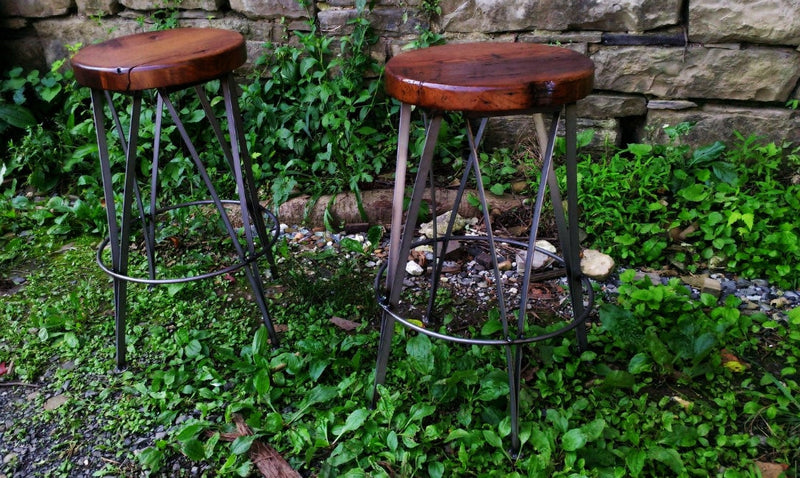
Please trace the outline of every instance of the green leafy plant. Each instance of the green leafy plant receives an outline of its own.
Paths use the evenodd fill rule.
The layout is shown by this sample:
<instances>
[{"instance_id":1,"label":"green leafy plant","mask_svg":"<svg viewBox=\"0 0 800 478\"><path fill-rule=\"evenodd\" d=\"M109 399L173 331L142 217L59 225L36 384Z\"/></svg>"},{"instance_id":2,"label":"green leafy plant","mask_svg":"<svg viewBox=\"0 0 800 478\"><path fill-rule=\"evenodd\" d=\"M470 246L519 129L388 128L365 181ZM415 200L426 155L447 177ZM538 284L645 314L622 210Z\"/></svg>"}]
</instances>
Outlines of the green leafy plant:
<instances>
[{"instance_id":1,"label":"green leafy plant","mask_svg":"<svg viewBox=\"0 0 800 478\"><path fill-rule=\"evenodd\" d=\"M682 125L669 132L674 141L666 145L633 144L601 161L584 161L579 164L582 206L586 214L594 218L585 227L596 247L614 251L615 256L637 266L663 261L664 254L675 267L692 272L701 267L719 267L751 277L765 277L780 286L791 287L800 281L800 272L794 265L800 251L800 231L786 213L797 207L800 187L791 180L792 172L797 170L800 160L797 149L789 145L759 144L757 137L738 135L738 142L730 147L718 143L692 151L676 141L691 126Z\"/></svg>"},{"instance_id":2,"label":"green leafy plant","mask_svg":"<svg viewBox=\"0 0 800 478\"><path fill-rule=\"evenodd\" d=\"M374 40L369 23L362 15L348 22L353 32L344 36L336 49L332 38L321 35L313 24L309 33L294 32L300 46L267 44L268 52L256 61L266 78L256 77L244 90L245 115L252 151L260 161L259 170L262 176L269 179L275 205L285 201L298 186L315 197L342 191L360 192L361 184L372 182L386 163L390 150L387 133L391 132L386 99L380 95L377 66L369 55L368 47Z\"/></svg>"}]
</instances>

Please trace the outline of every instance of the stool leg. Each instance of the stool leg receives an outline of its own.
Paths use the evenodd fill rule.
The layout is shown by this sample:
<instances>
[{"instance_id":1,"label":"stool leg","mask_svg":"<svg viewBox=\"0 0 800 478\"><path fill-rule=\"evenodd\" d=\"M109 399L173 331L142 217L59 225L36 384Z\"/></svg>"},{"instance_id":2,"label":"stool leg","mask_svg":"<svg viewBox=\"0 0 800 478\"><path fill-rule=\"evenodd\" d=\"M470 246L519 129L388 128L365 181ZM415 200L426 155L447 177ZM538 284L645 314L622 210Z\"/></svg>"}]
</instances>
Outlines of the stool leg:
<instances>
[{"instance_id":1,"label":"stool leg","mask_svg":"<svg viewBox=\"0 0 800 478\"><path fill-rule=\"evenodd\" d=\"M567 158L566 167L569 239L570 243L568 255L567 270L569 285L573 308L573 315L575 319L583 315L584 309L581 279L581 271L579 253L578 196L577 173L577 120L576 107L574 103L566 106L566 136ZM579 350L585 350L588 346L586 328L584 324L576 328L576 334Z\"/></svg>"},{"instance_id":2,"label":"stool leg","mask_svg":"<svg viewBox=\"0 0 800 478\"><path fill-rule=\"evenodd\" d=\"M158 209L157 204L157 196L159 187L158 180L161 136L164 104L161 95L157 94L157 100L155 116L155 121L151 170L150 198L149 213L146 217L142 210L142 218L148 217L144 224L145 244L148 261L149 273L150 280L155 279L155 232L156 218ZM152 290L153 286L152 283L148 288Z\"/></svg>"},{"instance_id":3,"label":"stool leg","mask_svg":"<svg viewBox=\"0 0 800 478\"><path fill-rule=\"evenodd\" d=\"M249 213L262 245L265 249L267 258L274 277L276 270L275 262L271 247L273 243L269 236L261 211L256 184L252 172L252 163L247 150L236 93L236 86L233 75L228 75L222 80L223 95L227 98L226 103L231 105L230 111L226 110L228 125L234 125L241 160L244 184L247 192L247 201ZM231 146L222 134L222 130L201 85L197 85L195 90L207 117L210 122L220 144L231 171L235 173L234 158Z\"/></svg>"},{"instance_id":4,"label":"stool leg","mask_svg":"<svg viewBox=\"0 0 800 478\"><path fill-rule=\"evenodd\" d=\"M467 134L470 147L470 160L474 169L477 190L482 208L492 263L500 318L502 323L504 335L508 340L512 340L508 319L508 313L506 307L501 274L499 270L497 252L495 246L491 220L478 160L477 143L469 123L467 123ZM509 412L511 423L511 444L512 453L516 454L520 449L519 430L519 407L522 345L518 344L513 346L508 345L504 346L506 356L509 385ZM521 336L524 332L522 319L517 324L516 337ZM520 318L524 317L524 303L520 303ZM466 182L466 175L462 180L462 188ZM480 134L485 124L485 119L481 125ZM527 282L522 286L527 290ZM527 256L533 256L530 252Z\"/></svg>"},{"instance_id":5,"label":"stool leg","mask_svg":"<svg viewBox=\"0 0 800 478\"><path fill-rule=\"evenodd\" d=\"M277 345L277 335L267 312L266 306L263 295L263 287L257 267L251 267L256 262L251 260L239 242L237 233L233 226L221 200L184 126L175 107L169 98L165 90L159 88L158 93L162 98L179 133L192 158L199 173L223 222L238 256L246 265L244 269L252 288L273 345ZM234 161L235 175L238 182L237 186L240 196L240 204L245 204L243 197L241 181L242 177L241 165L238 161ZM248 226L244 228L248 239L248 248L252 247L252 232ZM249 225L249 219L247 213L247 207L243 207L242 212L244 223ZM231 105L226 105L227 109Z\"/></svg>"},{"instance_id":6,"label":"stool leg","mask_svg":"<svg viewBox=\"0 0 800 478\"><path fill-rule=\"evenodd\" d=\"M138 183L139 182L133 181L133 191L142 225L148 262L149 278L155 279L154 242L154 235L155 213L152 207L149 215L145 212ZM104 91L104 95L117 131L117 136L123 151L128 151L128 145L121 122L114 106L112 94L108 91ZM157 153L160 142L160 117L157 116L154 150ZM154 165L154 174L157 169ZM157 113L160 116L161 110ZM153 181L155 184L155 176Z\"/></svg>"},{"instance_id":7,"label":"stool leg","mask_svg":"<svg viewBox=\"0 0 800 478\"><path fill-rule=\"evenodd\" d=\"M581 279L581 275L579 251L579 237L577 191L577 121L575 104L565 106L565 137L567 150L566 167L567 195L567 210L565 215L557 180L551 162L548 178L556 222L558 228L561 247L563 252L568 284L573 312L573 319L576 320L584 314L583 289ZM585 325L580 325L575 328L579 351L586 350L588 346Z\"/></svg>"},{"instance_id":8,"label":"stool leg","mask_svg":"<svg viewBox=\"0 0 800 478\"><path fill-rule=\"evenodd\" d=\"M92 90L93 111L98 147L109 231L109 243L111 251L112 270L122 275L127 274L133 196L133 192L137 187L135 180L137 167L136 152L141 104L141 92L134 93L133 100L129 137L125 150L126 160L121 223L117 219L108 149L104 121L104 98L101 90ZM126 366L126 342L125 338L126 316L127 281L115 277L113 281L114 287L116 360L119 370ZM114 109L109 97L109 107ZM120 134L122 138L121 127L118 123Z\"/></svg>"},{"instance_id":9,"label":"stool leg","mask_svg":"<svg viewBox=\"0 0 800 478\"><path fill-rule=\"evenodd\" d=\"M456 218L456 214L466 189L468 178L474 167L477 168L477 149L481 142L488 122L488 118L482 118L478 130L470 144L470 154L457 191L450 217L442 243L441 250L446 252ZM434 264L431 281L431 293L429 299L428 307L424 319L429 322L432 319L434 311L433 310L440 281L441 273L443 266L443 260L438 260L437 253L437 247L434 247ZM436 202L434 198L435 185L433 183L433 175L431 170L431 194L434 206ZM434 244L437 244L437 226L435 225L433 229L433 238ZM470 135L472 135L469 119L465 117L465 123ZM484 195L484 200L481 204L486 208L485 199ZM436 215L434 211L434 220Z\"/></svg>"},{"instance_id":10,"label":"stool leg","mask_svg":"<svg viewBox=\"0 0 800 478\"><path fill-rule=\"evenodd\" d=\"M522 334L524 329L532 264L544 200L545 191L549 185L552 191L550 179L552 172L553 152L560 113L556 112L552 114L551 128L546 143L543 159L542 173L532 211L532 222L527 247L527 252L524 266L525 270L520 291L519 313L517 323L517 334ZM519 438L519 412L521 385L522 344L512 347L506 347L506 352L508 364L511 401L510 406L512 452L517 453L521 445Z\"/></svg>"},{"instance_id":11,"label":"stool leg","mask_svg":"<svg viewBox=\"0 0 800 478\"><path fill-rule=\"evenodd\" d=\"M428 126L423 153L421 158L407 215L405 227L401 227L406 165L408 156L408 141L410 129L410 105L403 104L401 108L401 118L398 141L397 167L395 181L392 227L390 242L389 261L387 273L388 299L390 306L395 306L399 303L405 271L404 262L408 257L415 230L415 226L423 196L427 176L431 166L434 151L442 119L441 115L434 115ZM374 406L377 401L377 387L384 383L394 328L394 320L389 314L383 313L382 318L372 402Z\"/></svg>"},{"instance_id":12,"label":"stool leg","mask_svg":"<svg viewBox=\"0 0 800 478\"><path fill-rule=\"evenodd\" d=\"M252 171L252 165L247 151L238 103L238 98L234 91L236 87L232 73L222 81L232 156L232 164L238 192L246 240L251 258L255 253L255 246L253 232L250 225L254 224L261 243L261 247L266 248L268 260L273 271L275 266L271 250L272 244L267 235L266 228L261 214L255 182ZM257 261L253 260L248 262L245 269L253 290L257 304L262 314L263 321L268 331L273 348L278 346L278 337L271 320L265 300L264 287Z\"/></svg>"}]
</instances>

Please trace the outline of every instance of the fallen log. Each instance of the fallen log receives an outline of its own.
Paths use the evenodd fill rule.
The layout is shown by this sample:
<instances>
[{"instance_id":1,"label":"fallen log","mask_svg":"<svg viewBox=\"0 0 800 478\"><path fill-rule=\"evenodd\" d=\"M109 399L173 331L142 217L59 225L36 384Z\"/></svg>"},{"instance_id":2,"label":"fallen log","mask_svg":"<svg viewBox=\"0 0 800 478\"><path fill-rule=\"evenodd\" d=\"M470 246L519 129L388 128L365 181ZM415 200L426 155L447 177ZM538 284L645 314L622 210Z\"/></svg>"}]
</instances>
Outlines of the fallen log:
<instances>
[{"instance_id":1,"label":"fallen log","mask_svg":"<svg viewBox=\"0 0 800 478\"><path fill-rule=\"evenodd\" d=\"M322 196L314 203L308 195L299 196L291 199L281 205L278 212L278 217L281 222L288 224L301 224L311 227L324 227L324 216L327 208L335 226L359 223L380 224L387 225L391 224L392 190L382 189L380 190L368 190L361 193L363 207L366 219L360 214L355 195L353 192ZM492 216L496 216L523 205L524 197L509 195L497 196L487 192L487 199ZM434 192L436 199L436 215L449 210L455 201L457 190L437 187ZM467 190L461 199L458 212L462 217L481 217L481 211L469 203L468 197L477 197L476 190ZM432 207L431 190L427 188L422 199Z\"/></svg>"}]
</instances>

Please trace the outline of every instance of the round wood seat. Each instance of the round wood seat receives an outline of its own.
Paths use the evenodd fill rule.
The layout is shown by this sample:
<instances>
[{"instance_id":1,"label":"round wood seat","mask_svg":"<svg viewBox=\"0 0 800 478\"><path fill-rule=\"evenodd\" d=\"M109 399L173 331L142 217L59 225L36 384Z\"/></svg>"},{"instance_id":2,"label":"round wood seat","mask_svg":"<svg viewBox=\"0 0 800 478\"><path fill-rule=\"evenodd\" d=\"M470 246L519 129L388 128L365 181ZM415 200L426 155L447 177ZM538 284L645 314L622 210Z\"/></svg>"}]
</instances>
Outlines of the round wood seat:
<instances>
[{"instance_id":1,"label":"round wood seat","mask_svg":"<svg viewBox=\"0 0 800 478\"><path fill-rule=\"evenodd\" d=\"M210 80L232 71L245 63L247 57L244 38L241 34L232 31L207 28L182 28L170 30L149 32L131 35L88 46L80 50L71 60L76 79L81 84L92 88L119 92L188 85Z\"/></svg>"},{"instance_id":2,"label":"round wood seat","mask_svg":"<svg viewBox=\"0 0 800 478\"><path fill-rule=\"evenodd\" d=\"M389 95L403 102L435 110L478 112L511 112L563 106L589 95L593 87L594 63L585 56L565 48L523 43L475 43L471 44L450 44L402 53L388 61L385 68L386 90Z\"/></svg>"}]
</instances>

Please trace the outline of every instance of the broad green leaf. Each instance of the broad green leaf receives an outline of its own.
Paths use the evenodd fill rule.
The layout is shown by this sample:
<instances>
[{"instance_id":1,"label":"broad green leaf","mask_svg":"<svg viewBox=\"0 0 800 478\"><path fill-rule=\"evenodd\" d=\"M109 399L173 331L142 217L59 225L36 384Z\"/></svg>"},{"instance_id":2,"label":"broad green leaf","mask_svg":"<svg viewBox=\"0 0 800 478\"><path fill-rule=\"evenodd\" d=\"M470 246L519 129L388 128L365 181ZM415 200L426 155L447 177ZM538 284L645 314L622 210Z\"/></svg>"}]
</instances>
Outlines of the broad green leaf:
<instances>
[{"instance_id":1,"label":"broad green leaf","mask_svg":"<svg viewBox=\"0 0 800 478\"><path fill-rule=\"evenodd\" d=\"M496 448L503 448L502 440L494 431L490 430L483 430L483 435L487 443L488 443Z\"/></svg>"},{"instance_id":2,"label":"broad green leaf","mask_svg":"<svg viewBox=\"0 0 800 478\"><path fill-rule=\"evenodd\" d=\"M696 183L689 186L678 191L678 194L685 199L692 202L700 202L706 199L708 195L708 191L704 185L699 183Z\"/></svg>"},{"instance_id":3,"label":"broad green leaf","mask_svg":"<svg viewBox=\"0 0 800 478\"><path fill-rule=\"evenodd\" d=\"M565 451L575 451L584 447L587 442L587 437L583 430L579 428L575 428L567 431L562 438L562 445Z\"/></svg>"},{"instance_id":4,"label":"broad green leaf","mask_svg":"<svg viewBox=\"0 0 800 478\"><path fill-rule=\"evenodd\" d=\"M304 415L309 408L313 405L326 402L338 396L338 387L317 385L309 393L298 408L297 412L293 416L290 421L290 423L295 421Z\"/></svg>"},{"instance_id":5,"label":"broad green leaf","mask_svg":"<svg viewBox=\"0 0 800 478\"><path fill-rule=\"evenodd\" d=\"M494 316L490 317L484 324L481 329L481 335L486 336L490 336L498 332L503 330L503 325L499 318L499 313Z\"/></svg>"},{"instance_id":6,"label":"broad green leaf","mask_svg":"<svg viewBox=\"0 0 800 478\"><path fill-rule=\"evenodd\" d=\"M794 325L800 325L800 307L795 307L787 312L787 315L790 322Z\"/></svg>"},{"instance_id":7,"label":"broad green leaf","mask_svg":"<svg viewBox=\"0 0 800 478\"><path fill-rule=\"evenodd\" d=\"M79 346L79 342L77 337L76 337L75 333L71 332L67 332L64 336L64 342L68 347L72 348L76 348Z\"/></svg>"},{"instance_id":8,"label":"broad green leaf","mask_svg":"<svg viewBox=\"0 0 800 478\"><path fill-rule=\"evenodd\" d=\"M393 452L397 451L398 442L398 438L396 433L395 433L392 429L387 436L387 445L389 449Z\"/></svg>"},{"instance_id":9,"label":"broad green leaf","mask_svg":"<svg viewBox=\"0 0 800 478\"><path fill-rule=\"evenodd\" d=\"M509 391L508 376L501 371L496 370L496 371L491 372L481 379L480 386L480 390L476 398L482 401L491 401L505 395L508 395Z\"/></svg>"},{"instance_id":10,"label":"broad green leaf","mask_svg":"<svg viewBox=\"0 0 800 478\"><path fill-rule=\"evenodd\" d=\"M219 432L214 432L211 436L204 444L205 454L206 459L210 458L214 453L216 446L219 441L220 437L221 436Z\"/></svg>"},{"instance_id":11,"label":"broad green leaf","mask_svg":"<svg viewBox=\"0 0 800 478\"><path fill-rule=\"evenodd\" d=\"M148 447L141 451L138 455L138 459L142 466L146 469L157 471L160 467L164 457L164 452L154 447Z\"/></svg>"},{"instance_id":12,"label":"broad green leaf","mask_svg":"<svg viewBox=\"0 0 800 478\"><path fill-rule=\"evenodd\" d=\"M648 458L662 463L666 465L677 475L685 472L685 467L681 458L677 450L660 447L655 447L648 450L647 453Z\"/></svg>"},{"instance_id":13,"label":"broad green leaf","mask_svg":"<svg viewBox=\"0 0 800 478\"><path fill-rule=\"evenodd\" d=\"M339 433L340 436L347 432L354 431L361 427L369 415L369 411L363 408L359 408L361 409L354 410L347 418Z\"/></svg>"},{"instance_id":14,"label":"broad green leaf","mask_svg":"<svg viewBox=\"0 0 800 478\"><path fill-rule=\"evenodd\" d=\"M434 363L434 358L432 352L432 345L429 337L423 334L419 334L408 340L406 347L406 351L415 369L419 372L424 374L428 374L433 371Z\"/></svg>"},{"instance_id":15,"label":"broad green leaf","mask_svg":"<svg viewBox=\"0 0 800 478\"><path fill-rule=\"evenodd\" d=\"M263 421L263 431L269 433L276 433L280 431L283 427L283 418L281 414L277 412L272 412L267 415Z\"/></svg>"},{"instance_id":16,"label":"broad green leaf","mask_svg":"<svg viewBox=\"0 0 800 478\"><path fill-rule=\"evenodd\" d=\"M198 340L194 339L188 343L185 347L185 353L188 358L195 358L199 356L202 351L202 345Z\"/></svg>"},{"instance_id":17,"label":"broad green leaf","mask_svg":"<svg viewBox=\"0 0 800 478\"><path fill-rule=\"evenodd\" d=\"M671 367L673 356L658 336L659 334L658 330L650 326L645 332L646 340L646 344L651 356L656 363L661 366L667 368Z\"/></svg>"},{"instance_id":18,"label":"broad green leaf","mask_svg":"<svg viewBox=\"0 0 800 478\"><path fill-rule=\"evenodd\" d=\"M411 410L409 417L408 422L421 422L425 418L432 415L436 411L436 407L434 405L421 403L412 405Z\"/></svg>"},{"instance_id":19,"label":"broad green leaf","mask_svg":"<svg viewBox=\"0 0 800 478\"><path fill-rule=\"evenodd\" d=\"M36 120L35 118L28 109L19 105L2 103L4 104L0 104L0 121L4 121L12 126L22 129L32 126L36 124Z\"/></svg>"},{"instance_id":20,"label":"broad green leaf","mask_svg":"<svg viewBox=\"0 0 800 478\"><path fill-rule=\"evenodd\" d=\"M340 242L340 246L346 250L360 254L364 253L364 244L354 239L347 237L343 237Z\"/></svg>"},{"instance_id":21,"label":"broad green leaf","mask_svg":"<svg viewBox=\"0 0 800 478\"><path fill-rule=\"evenodd\" d=\"M631 388L636 384L636 380L632 374L626 371L620 370L611 370L606 375L602 383L603 387L618 388Z\"/></svg>"},{"instance_id":22,"label":"broad green leaf","mask_svg":"<svg viewBox=\"0 0 800 478\"><path fill-rule=\"evenodd\" d=\"M593 441L598 439L602 434L606 426L605 420L601 419L596 419L589 423L582 426L581 427L586 437L587 441Z\"/></svg>"},{"instance_id":23,"label":"broad green leaf","mask_svg":"<svg viewBox=\"0 0 800 478\"><path fill-rule=\"evenodd\" d=\"M258 370L253 378L253 383L256 393L260 396L262 396L269 392L271 387L270 374L269 370L262 368Z\"/></svg>"},{"instance_id":24,"label":"broad green leaf","mask_svg":"<svg viewBox=\"0 0 800 478\"><path fill-rule=\"evenodd\" d=\"M648 144L632 143L627 146L628 151L637 157L643 157L649 155L652 151L652 145Z\"/></svg>"},{"instance_id":25,"label":"broad green leaf","mask_svg":"<svg viewBox=\"0 0 800 478\"><path fill-rule=\"evenodd\" d=\"M693 349L694 355L693 359L696 363L701 360L703 360L717 343L716 338L713 333L707 332L694 339Z\"/></svg>"},{"instance_id":26,"label":"broad green leaf","mask_svg":"<svg viewBox=\"0 0 800 478\"><path fill-rule=\"evenodd\" d=\"M182 290L183 290L186 284L184 283L170 283L172 284L167 284L167 288L168 294L172 297L173 297L177 294Z\"/></svg>"},{"instance_id":27,"label":"broad green leaf","mask_svg":"<svg viewBox=\"0 0 800 478\"><path fill-rule=\"evenodd\" d=\"M452 430L445 439L445 443L447 443L454 440L463 438L469 435L469 434L470 433L463 429L459 428Z\"/></svg>"},{"instance_id":28,"label":"broad green leaf","mask_svg":"<svg viewBox=\"0 0 800 478\"><path fill-rule=\"evenodd\" d=\"M251 476L252 470L252 464L249 460L235 469L236 475L243 478Z\"/></svg>"},{"instance_id":29,"label":"broad green leaf","mask_svg":"<svg viewBox=\"0 0 800 478\"><path fill-rule=\"evenodd\" d=\"M327 367L328 365L328 360L320 359L312 361L309 365L309 376L312 380L317 381Z\"/></svg>"},{"instance_id":30,"label":"broad green leaf","mask_svg":"<svg viewBox=\"0 0 800 478\"><path fill-rule=\"evenodd\" d=\"M253 355L268 355L269 351L269 337L268 332L265 326L261 325L256 332L253 339L252 349Z\"/></svg>"},{"instance_id":31,"label":"broad green leaf","mask_svg":"<svg viewBox=\"0 0 800 478\"><path fill-rule=\"evenodd\" d=\"M495 195L497 196L501 196L504 194L505 190L505 186L504 184L496 183L497 184L493 184L490 188L490 192Z\"/></svg>"},{"instance_id":32,"label":"broad green leaf","mask_svg":"<svg viewBox=\"0 0 800 478\"><path fill-rule=\"evenodd\" d=\"M306 400L308 405L319 403L323 403L328 401L338 396L338 388L334 386L326 386L318 385L310 392Z\"/></svg>"},{"instance_id":33,"label":"broad green leaf","mask_svg":"<svg viewBox=\"0 0 800 478\"><path fill-rule=\"evenodd\" d=\"M192 438L182 443L182 452L190 459L194 461L199 461L205 459L205 449L202 442L195 438Z\"/></svg>"},{"instance_id":34,"label":"broad green leaf","mask_svg":"<svg viewBox=\"0 0 800 478\"><path fill-rule=\"evenodd\" d=\"M697 148L693 153L690 165L694 167L700 166L716 159L725 151L725 144L720 141L716 141L715 143L707 146Z\"/></svg>"},{"instance_id":35,"label":"broad green leaf","mask_svg":"<svg viewBox=\"0 0 800 478\"><path fill-rule=\"evenodd\" d=\"M721 181L732 186L737 186L739 179L735 166L731 163L727 162L718 162L712 165L712 170L715 176Z\"/></svg>"},{"instance_id":36,"label":"broad green leaf","mask_svg":"<svg viewBox=\"0 0 800 478\"><path fill-rule=\"evenodd\" d=\"M629 451L625 455L625 462L630 472L630 476L640 476L645 464L646 454L643 450L634 449Z\"/></svg>"},{"instance_id":37,"label":"broad green leaf","mask_svg":"<svg viewBox=\"0 0 800 478\"><path fill-rule=\"evenodd\" d=\"M207 425L204 423L195 423L183 427L176 437L177 440L183 442L187 441L192 438L196 437L200 432L207 428Z\"/></svg>"},{"instance_id":38,"label":"broad green leaf","mask_svg":"<svg viewBox=\"0 0 800 478\"><path fill-rule=\"evenodd\" d=\"M630 360L628 366L628 372L632 374L637 374L649 372L651 369L652 362L648 356L644 353L640 352L633 356Z\"/></svg>"},{"instance_id":39,"label":"broad green leaf","mask_svg":"<svg viewBox=\"0 0 800 478\"><path fill-rule=\"evenodd\" d=\"M256 438L256 435L246 435L237 437L231 444L231 453L237 455L241 455L247 452L250 448L253 442Z\"/></svg>"},{"instance_id":40,"label":"broad green leaf","mask_svg":"<svg viewBox=\"0 0 800 478\"><path fill-rule=\"evenodd\" d=\"M444 465L440 462L429 462L428 467L428 476L431 478L441 478L444 474Z\"/></svg>"}]
</instances>

